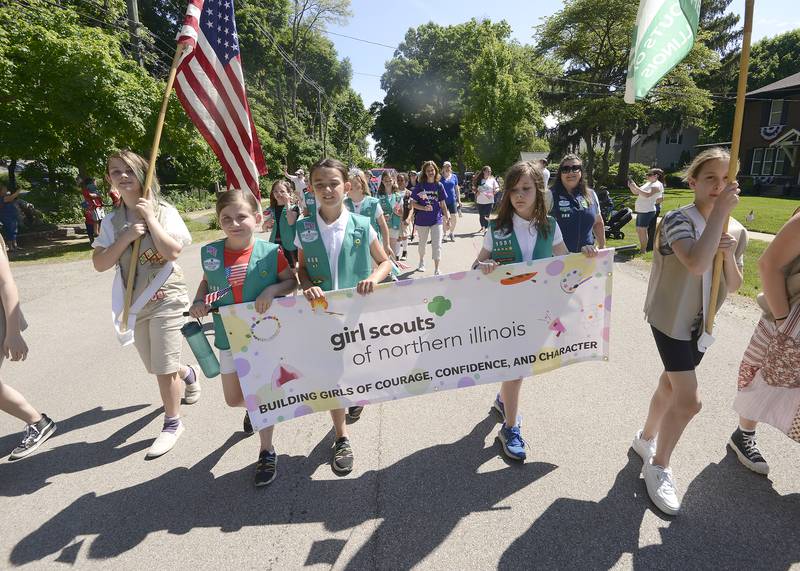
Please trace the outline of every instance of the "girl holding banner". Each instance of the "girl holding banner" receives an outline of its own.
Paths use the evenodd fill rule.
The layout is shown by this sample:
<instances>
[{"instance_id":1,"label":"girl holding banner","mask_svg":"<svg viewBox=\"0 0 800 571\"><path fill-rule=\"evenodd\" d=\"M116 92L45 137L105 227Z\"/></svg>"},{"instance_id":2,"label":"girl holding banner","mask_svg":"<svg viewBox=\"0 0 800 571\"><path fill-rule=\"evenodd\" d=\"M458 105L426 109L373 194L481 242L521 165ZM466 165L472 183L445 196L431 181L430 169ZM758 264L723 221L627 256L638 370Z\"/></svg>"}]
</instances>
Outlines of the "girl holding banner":
<instances>
[{"instance_id":1,"label":"girl holding banner","mask_svg":"<svg viewBox=\"0 0 800 571\"><path fill-rule=\"evenodd\" d=\"M731 218L728 232L723 232L723 227L738 202L738 182L728 179L730 155L726 150L715 148L701 152L686 169L686 179L694 194L694 203L667 213L658 229L652 267L644 310L664 366L657 388L652 397L644 428L635 435L632 446L644 462L643 473L648 493L655 505L666 514L675 515L680 507L670 465L671 455L684 429L701 408L695 368L714 339L703 330L704 317L709 313L713 260L718 251L723 254L724 266L717 307L721 306L728 292L735 292L742 283L743 254L747 244L747 233L741 225Z\"/></svg>"},{"instance_id":2,"label":"girl holding banner","mask_svg":"<svg viewBox=\"0 0 800 571\"><path fill-rule=\"evenodd\" d=\"M774 426L794 440L800 443L800 349L800 241L800 208L774 238L759 260L759 270L764 291L756 297L763 313L744 355L739 371L738 385L739 390L733 406L740 416L739 426L731 436L730 444L742 463L753 471L767 475L769 468L756 443L755 430L758 422L765 422Z\"/></svg>"},{"instance_id":3,"label":"girl holding banner","mask_svg":"<svg viewBox=\"0 0 800 571\"><path fill-rule=\"evenodd\" d=\"M287 182L277 179L272 186L270 194L270 207L264 213L263 230L270 232L269 241L280 245L292 269L296 266L297 256L296 249L294 245L296 222L299 218L300 210L298 206L291 203L291 193Z\"/></svg>"},{"instance_id":4,"label":"girl holding banner","mask_svg":"<svg viewBox=\"0 0 800 571\"><path fill-rule=\"evenodd\" d=\"M488 222L489 231L485 234L482 248L472 269L479 267L485 275L492 272L500 265L569 254L555 219L547 214L544 179L540 168L529 162L518 162L510 168L506 175L506 191L502 197L497 216ZM513 460L526 460L525 448L526 444L521 435L518 419L519 397L522 379L503 382L493 406L503 420L498 436L507 457Z\"/></svg>"},{"instance_id":5,"label":"girl holding banner","mask_svg":"<svg viewBox=\"0 0 800 571\"><path fill-rule=\"evenodd\" d=\"M228 190L217 198L216 211L220 226L227 238L210 243L202 248L201 255L204 277L197 290L189 315L197 319L206 316L211 308L254 301L256 312L265 313L276 296L286 295L294 291L297 285L294 270L277 244L256 238L254 232L262 222L259 202L249 190ZM246 407L245 400L234 363L233 354L221 316L216 312L213 316L215 335L215 345L218 349L223 392L228 407ZM274 425L259 431L260 446L254 481L257 488L272 483L276 475L277 457L273 444ZM242 428L246 433L253 434L253 427L246 411Z\"/></svg>"},{"instance_id":6,"label":"girl holding banner","mask_svg":"<svg viewBox=\"0 0 800 571\"><path fill-rule=\"evenodd\" d=\"M365 295L374 292L374 286L387 277L392 266L368 217L349 212L344 206L345 195L350 191L351 184L347 167L338 160L326 158L313 165L310 172L310 181L318 207L317 214L299 220L296 242L299 254L299 273L300 285L305 296L314 306L315 302L324 304L324 291L356 287L359 294ZM353 467L353 454L347 432L345 409L336 409L331 412L336 437L332 461L333 470L340 474L350 473ZM373 272L373 262L377 267ZM361 414L359 410L350 412Z\"/></svg>"},{"instance_id":7,"label":"girl holding banner","mask_svg":"<svg viewBox=\"0 0 800 571\"><path fill-rule=\"evenodd\" d=\"M187 404L196 403L200 396L200 385L194 367L180 364L182 337L180 330L186 320L182 314L188 304L187 288L182 271L175 262L184 247L191 243L191 235L176 209L159 198L159 184L154 176L148 199L143 197L142 189L148 164L144 158L126 149L112 155L107 162L106 181L121 194L122 202L106 218L98 236L93 243L93 266L100 273L116 266L116 274L112 290L112 310L119 339L123 346L134 343L147 371L156 376L165 412L164 427L147 452L148 459L158 457L171 450L185 429L180 417L181 386L185 384L185 400ZM128 323L122 325L123 302L132 252L131 244L141 238L141 244Z\"/></svg>"}]
</instances>

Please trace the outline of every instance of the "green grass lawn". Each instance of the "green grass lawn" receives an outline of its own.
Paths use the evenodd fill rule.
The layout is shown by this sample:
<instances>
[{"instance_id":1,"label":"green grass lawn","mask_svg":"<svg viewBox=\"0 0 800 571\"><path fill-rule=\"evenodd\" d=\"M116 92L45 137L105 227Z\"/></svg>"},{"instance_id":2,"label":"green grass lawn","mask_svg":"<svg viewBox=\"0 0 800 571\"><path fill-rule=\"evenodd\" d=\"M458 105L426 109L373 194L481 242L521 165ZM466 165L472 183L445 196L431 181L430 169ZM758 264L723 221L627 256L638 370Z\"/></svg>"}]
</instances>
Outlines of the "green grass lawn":
<instances>
[{"instance_id":1,"label":"green grass lawn","mask_svg":"<svg viewBox=\"0 0 800 571\"><path fill-rule=\"evenodd\" d=\"M734 211L733 216L749 230L766 233L775 234L791 216L795 209L800 207L800 200L789 198L761 197L753 196L741 196L739 204ZM690 203L693 199L693 191L686 189L667 189L664 202L661 209L662 214L676 208ZM614 190L611 195L616 205L621 200L632 209L635 201L635 196L628 191ZM751 222L746 221L746 216L752 210L755 217ZM635 243L635 230L632 222L629 228ZM628 231L627 226L625 230L627 238Z\"/></svg>"}]
</instances>

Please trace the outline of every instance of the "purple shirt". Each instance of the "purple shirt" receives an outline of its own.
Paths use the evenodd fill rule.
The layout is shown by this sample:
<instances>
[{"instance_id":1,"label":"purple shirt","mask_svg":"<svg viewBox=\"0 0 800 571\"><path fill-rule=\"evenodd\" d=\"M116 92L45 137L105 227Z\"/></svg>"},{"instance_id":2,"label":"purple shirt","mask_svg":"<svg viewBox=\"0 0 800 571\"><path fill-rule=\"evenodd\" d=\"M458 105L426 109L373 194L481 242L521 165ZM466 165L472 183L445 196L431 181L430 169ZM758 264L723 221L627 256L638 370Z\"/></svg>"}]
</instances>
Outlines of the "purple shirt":
<instances>
[{"instance_id":1,"label":"purple shirt","mask_svg":"<svg viewBox=\"0 0 800 571\"><path fill-rule=\"evenodd\" d=\"M415 209L415 216L414 221L417 226L430 226L437 225L442 223L442 215L440 202L446 200L446 194L442 183L418 183L412 191L411 199L421 206L425 206L429 205L433 206L433 211L427 211ZM420 193L425 193L426 198L420 198Z\"/></svg>"}]
</instances>

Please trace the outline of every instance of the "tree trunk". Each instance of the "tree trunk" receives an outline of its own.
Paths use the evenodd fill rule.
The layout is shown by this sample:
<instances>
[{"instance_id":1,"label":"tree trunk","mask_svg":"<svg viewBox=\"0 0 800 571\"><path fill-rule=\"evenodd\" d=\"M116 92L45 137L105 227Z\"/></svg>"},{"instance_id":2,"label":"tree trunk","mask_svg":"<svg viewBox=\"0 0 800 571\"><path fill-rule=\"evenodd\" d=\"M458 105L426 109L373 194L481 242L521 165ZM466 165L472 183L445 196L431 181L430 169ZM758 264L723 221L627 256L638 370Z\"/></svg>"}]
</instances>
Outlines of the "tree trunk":
<instances>
[{"instance_id":1,"label":"tree trunk","mask_svg":"<svg viewBox=\"0 0 800 571\"><path fill-rule=\"evenodd\" d=\"M621 142L620 163L619 161L618 173L615 182L615 186L622 187L626 186L629 170L630 156L633 133L633 125L629 124L623 132Z\"/></svg>"},{"instance_id":2,"label":"tree trunk","mask_svg":"<svg viewBox=\"0 0 800 571\"><path fill-rule=\"evenodd\" d=\"M594 137L591 130L586 130L581 134L587 146L586 155L586 166L585 170L587 187L594 187L595 150L594 149Z\"/></svg>"},{"instance_id":3,"label":"tree trunk","mask_svg":"<svg viewBox=\"0 0 800 571\"><path fill-rule=\"evenodd\" d=\"M48 159L45 164L47 170L48 182L48 189L52 192L57 192L56 182L54 176L54 170L52 160Z\"/></svg>"},{"instance_id":4,"label":"tree trunk","mask_svg":"<svg viewBox=\"0 0 800 571\"><path fill-rule=\"evenodd\" d=\"M601 168L601 172L603 180L606 181L608 180L609 165L609 156L611 148L611 136L609 135L604 138L603 144L604 148L602 157Z\"/></svg>"},{"instance_id":5,"label":"tree trunk","mask_svg":"<svg viewBox=\"0 0 800 571\"><path fill-rule=\"evenodd\" d=\"M16 192L16 169L17 159L13 158L9 160L8 169L8 187L11 193Z\"/></svg>"}]
</instances>

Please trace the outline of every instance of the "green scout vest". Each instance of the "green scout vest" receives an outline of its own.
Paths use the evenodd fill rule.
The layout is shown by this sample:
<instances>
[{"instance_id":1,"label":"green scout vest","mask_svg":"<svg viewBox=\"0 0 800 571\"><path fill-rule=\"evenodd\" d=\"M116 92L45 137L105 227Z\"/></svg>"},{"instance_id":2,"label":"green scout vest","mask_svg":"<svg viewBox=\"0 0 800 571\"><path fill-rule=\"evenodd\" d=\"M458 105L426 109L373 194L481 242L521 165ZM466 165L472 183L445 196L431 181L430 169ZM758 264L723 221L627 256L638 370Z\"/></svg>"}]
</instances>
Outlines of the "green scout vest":
<instances>
[{"instance_id":1,"label":"green scout vest","mask_svg":"<svg viewBox=\"0 0 800 571\"><path fill-rule=\"evenodd\" d=\"M378 199L371 196L365 196L361 204L361 208L359 214L368 218L376 232L380 241L383 238L377 218L377 205L381 203ZM345 207L352 213L355 213L355 209L353 201L349 197L344 200Z\"/></svg>"},{"instance_id":2,"label":"green scout vest","mask_svg":"<svg viewBox=\"0 0 800 571\"><path fill-rule=\"evenodd\" d=\"M276 220L270 235L269 241L275 243L278 226L280 227L281 241L280 245L287 251L293 251L297 249L294 244L296 229L296 224L289 224L287 217L288 211L293 207L286 205L282 210L280 220ZM268 208L267 211L270 212L274 220L275 214L272 208Z\"/></svg>"},{"instance_id":3,"label":"green scout vest","mask_svg":"<svg viewBox=\"0 0 800 571\"><path fill-rule=\"evenodd\" d=\"M379 195L380 204L387 221L388 228L399 229L401 226L402 217L395 212L395 206L399 203L402 207L402 201L403 195L400 193L393 193L389 195Z\"/></svg>"},{"instance_id":4,"label":"green scout vest","mask_svg":"<svg viewBox=\"0 0 800 571\"><path fill-rule=\"evenodd\" d=\"M489 229L492 239L492 247L491 258L501 265L522 262L523 260L520 246L514 231L507 234L503 229L495 230L495 220L489 220ZM553 217L547 216L549 231L546 238L539 233L534 247L533 256L534 260L553 256L552 249L556 222Z\"/></svg>"},{"instance_id":5,"label":"green scout vest","mask_svg":"<svg viewBox=\"0 0 800 571\"><path fill-rule=\"evenodd\" d=\"M278 259L279 245L257 238L254 244L243 284L243 302L253 302L263 290L269 286L278 282ZM225 240L223 239L204 246L201 251L202 266L208 283L209 292L219 291L226 288L230 285L225 274L224 259ZM220 349L231 349L222 319L218 313L214 313L213 317L215 333L215 346ZM211 304L212 308L235 304L232 291Z\"/></svg>"},{"instance_id":6,"label":"green scout vest","mask_svg":"<svg viewBox=\"0 0 800 571\"><path fill-rule=\"evenodd\" d=\"M303 191L304 199L309 215L309 217L314 217L316 214L317 205L315 196L313 192L308 190Z\"/></svg>"},{"instance_id":7,"label":"green scout vest","mask_svg":"<svg viewBox=\"0 0 800 571\"><path fill-rule=\"evenodd\" d=\"M342 289L355 287L359 281L366 279L371 274L372 268L369 239L369 219L361 215L350 213L338 261L338 288ZM297 222L297 232L303 245L303 249L306 271L312 284L320 287L324 291L334 290L328 254L321 238L316 216L303 218Z\"/></svg>"}]
</instances>

